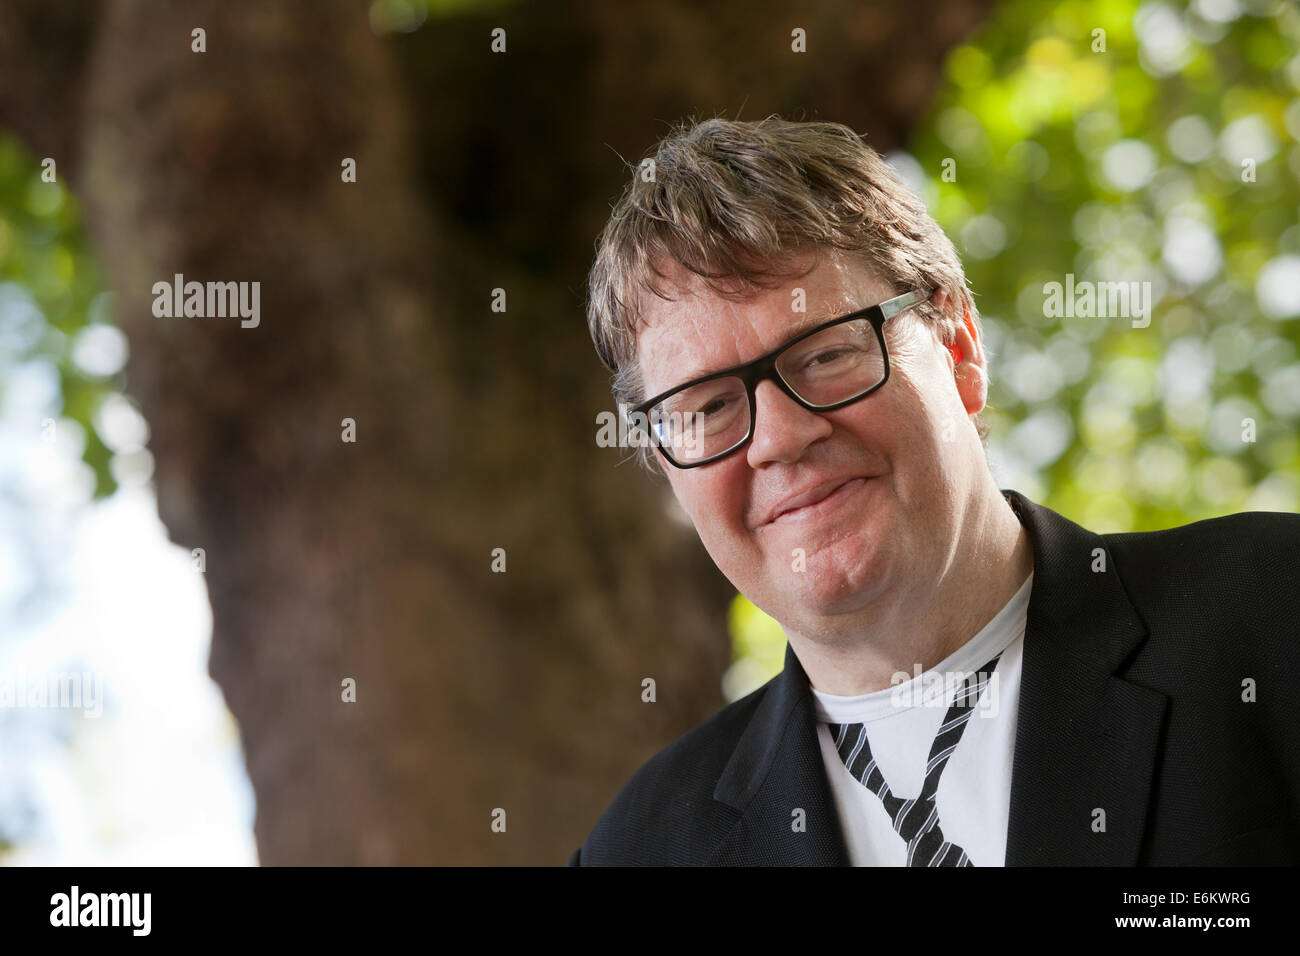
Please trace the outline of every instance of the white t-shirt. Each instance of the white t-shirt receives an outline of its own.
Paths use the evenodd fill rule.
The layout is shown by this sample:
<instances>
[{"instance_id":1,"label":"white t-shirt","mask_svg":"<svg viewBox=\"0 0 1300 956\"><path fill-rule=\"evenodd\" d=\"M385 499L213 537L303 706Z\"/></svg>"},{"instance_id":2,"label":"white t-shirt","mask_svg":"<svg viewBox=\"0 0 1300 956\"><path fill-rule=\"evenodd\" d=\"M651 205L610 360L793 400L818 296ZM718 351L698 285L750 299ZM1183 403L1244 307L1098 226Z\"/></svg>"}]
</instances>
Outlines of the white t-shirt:
<instances>
[{"instance_id":1,"label":"white t-shirt","mask_svg":"<svg viewBox=\"0 0 1300 956\"><path fill-rule=\"evenodd\" d=\"M878 796L849 772L826 725L864 723L870 752L892 793L903 800L920 796L932 742L967 675L980 670L1001 651L1000 657L940 777L935 802L943 838L965 850L974 866L1004 866L1025 622L1033 576L1032 572L1020 589L981 631L934 668L895 686L859 696L835 696L812 690L822 757L853 866L906 866L907 846Z\"/></svg>"}]
</instances>

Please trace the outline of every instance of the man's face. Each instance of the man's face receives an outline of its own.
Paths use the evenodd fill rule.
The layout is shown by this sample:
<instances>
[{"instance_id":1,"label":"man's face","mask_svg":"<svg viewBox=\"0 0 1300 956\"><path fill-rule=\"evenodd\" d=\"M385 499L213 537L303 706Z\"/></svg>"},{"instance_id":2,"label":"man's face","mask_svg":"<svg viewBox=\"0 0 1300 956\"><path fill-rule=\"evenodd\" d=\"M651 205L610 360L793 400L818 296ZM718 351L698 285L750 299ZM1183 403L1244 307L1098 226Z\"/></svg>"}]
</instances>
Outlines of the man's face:
<instances>
[{"instance_id":1,"label":"man's face","mask_svg":"<svg viewBox=\"0 0 1300 956\"><path fill-rule=\"evenodd\" d=\"M974 494L984 457L969 415L980 410L959 394L949 353L932 330L911 312L884 325L891 373L886 384L868 397L833 412L815 413L800 407L768 380L756 386L754 436L747 446L712 464L682 471L661 460L674 492L716 564L740 592L788 628L807 633L827 624L827 616L856 612L883 594L923 593L942 577L959 532L960 505ZM778 288L741 301L729 301L674 265L673 279L689 283L690 294L674 289L675 302L648 295L637 349L647 396L697 376L741 364L782 345L799 330L902 294L855 263L825 255L815 270ZM966 356L984 362L979 344L958 336ZM805 290L806 313L793 311L795 288Z\"/></svg>"}]
</instances>

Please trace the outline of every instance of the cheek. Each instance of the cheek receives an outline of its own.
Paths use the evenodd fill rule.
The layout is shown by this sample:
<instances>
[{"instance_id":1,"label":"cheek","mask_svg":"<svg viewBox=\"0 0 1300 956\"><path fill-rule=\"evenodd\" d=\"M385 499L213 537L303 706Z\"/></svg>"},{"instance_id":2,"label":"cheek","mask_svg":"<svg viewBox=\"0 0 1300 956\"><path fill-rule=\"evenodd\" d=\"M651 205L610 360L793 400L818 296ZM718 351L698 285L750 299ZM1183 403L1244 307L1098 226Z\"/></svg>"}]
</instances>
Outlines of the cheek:
<instances>
[{"instance_id":1,"label":"cheek","mask_svg":"<svg viewBox=\"0 0 1300 956\"><path fill-rule=\"evenodd\" d=\"M956 408L960 412L960 404L953 386L942 379L937 371L925 367L898 381L899 388L891 395L890 413L899 424L900 442L920 448L931 447L939 442L939 435L946 420L952 417ZM892 378L885 388L896 384Z\"/></svg>"},{"instance_id":2,"label":"cheek","mask_svg":"<svg viewBox=\"0 0 1300 956\"><path fill-rule=\"evenodd\" d=\"M744 522L745 506L743 475L737 474L735 469L716 466L708 466L694 473L675 479L674 487L679 501L690 516L702 539L708 544L733 542L736 535L747 533Z\"/></svg>"},{"instance_id":3,"label":"cheek","mask_svg":"<svg viewBox=\"0 0 1300 956\"><path fill-rule=\"evenodd\" d=\"M845 422L848 428L868 451L884 454L890 458L911 456L928 443L925 433L928 429L928 417L923 395L918 392L913 382L900 376L896 379L892 376L884 388L857 406L850 406Z\"/></svg>"}]
</instances>

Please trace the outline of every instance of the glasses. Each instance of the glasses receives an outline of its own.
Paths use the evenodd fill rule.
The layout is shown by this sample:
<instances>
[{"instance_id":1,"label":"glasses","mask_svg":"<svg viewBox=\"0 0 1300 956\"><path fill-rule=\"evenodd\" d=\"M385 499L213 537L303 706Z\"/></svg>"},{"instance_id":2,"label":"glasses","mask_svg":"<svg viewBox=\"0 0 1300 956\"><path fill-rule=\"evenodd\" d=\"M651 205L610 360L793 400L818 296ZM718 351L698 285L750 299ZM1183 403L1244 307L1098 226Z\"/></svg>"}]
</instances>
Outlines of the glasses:
<instances>
[{"instance_id":1,"label":"glasses","mask_svg":"<svg viewBox=\"0 0 1300 956\"><path fill-rule=\"evenodd\" d=\"M770 379L798 405L815 413L835 410L866 397L886 383L890 369L883 331L883 322L931 298L936 290L915 290L822 324L799 335L773 351L750 362L685 382L628 410L632 426L648 430L651 442L669 463L680 469L697 467L717 461L746 445L753 438L756 416L755 391L759 382Z\"/></svg>"}]
</instances>

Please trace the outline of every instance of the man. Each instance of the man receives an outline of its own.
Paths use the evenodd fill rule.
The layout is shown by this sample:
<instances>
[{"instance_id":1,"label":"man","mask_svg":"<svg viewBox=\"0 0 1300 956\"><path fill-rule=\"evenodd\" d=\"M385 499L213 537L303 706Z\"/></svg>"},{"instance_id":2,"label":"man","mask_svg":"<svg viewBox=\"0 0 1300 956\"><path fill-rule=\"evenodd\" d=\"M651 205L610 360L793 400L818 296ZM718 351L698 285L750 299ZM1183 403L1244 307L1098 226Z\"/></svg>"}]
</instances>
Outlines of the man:
<instances>
[{"instance_id":1,"label":"man","mask_svg":"<svg viewBox=\"0 0 1300 956\"><path fill-rule=\"evenodd\" d=\"M993 482L982 447L987 364L977 313L952 243L879 157L843 125L769 120L753 123L712 120L674 130L658 147L651 176L637 176L611 214L591 274L588 313L596 349L614 374L614 395L647 430L666 478L713 560L739 591L781 624L788 639L783 673L667 746L632 776L569 864L989 866L1035 864L1180 865L1300 862L1300 773L1291 687L1297 668L1300 515L1242 514L1155 533L1097 535Z\"/></svg>"}]
</instances>

